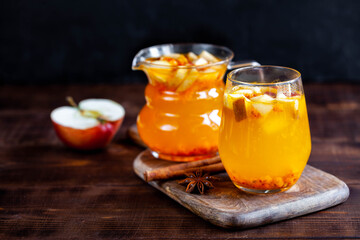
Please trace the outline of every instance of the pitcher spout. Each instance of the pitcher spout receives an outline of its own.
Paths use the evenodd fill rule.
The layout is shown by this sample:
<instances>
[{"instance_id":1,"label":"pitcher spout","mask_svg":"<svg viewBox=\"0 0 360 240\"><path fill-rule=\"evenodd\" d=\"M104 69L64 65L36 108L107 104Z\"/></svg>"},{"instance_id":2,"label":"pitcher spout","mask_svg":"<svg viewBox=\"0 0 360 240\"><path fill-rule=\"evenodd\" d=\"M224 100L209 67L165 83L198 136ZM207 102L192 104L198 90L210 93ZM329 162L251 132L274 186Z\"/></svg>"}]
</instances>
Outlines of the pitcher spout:
<instances>
[{"instance_id":1,"label":"pitcher spout","mask_svg":"<svg viewBox=\"0 0 360 240\"><path fill-rule=\"evenodd\" d=\"M172 44L165 44L163 45L158 45L146 48L139 51L134 58L132 64L132 69L135 70L143 70L143 67L146 62L146 59L151 58L155 58L160 57L163 55L174 53L174 45Z\"/></svg>"},{"instance_id":2,"label":"pitcher spout","mask_svg":"<svg viewBox=\"0 0 360 240\"><path fill-rule=\"evenodd\" d=\"M142 70L142 66L143 66L145 60L146 60L144 56L140 54L141 50L134 58L132 62L132 70Z\"/></svg>"}]
</instances>

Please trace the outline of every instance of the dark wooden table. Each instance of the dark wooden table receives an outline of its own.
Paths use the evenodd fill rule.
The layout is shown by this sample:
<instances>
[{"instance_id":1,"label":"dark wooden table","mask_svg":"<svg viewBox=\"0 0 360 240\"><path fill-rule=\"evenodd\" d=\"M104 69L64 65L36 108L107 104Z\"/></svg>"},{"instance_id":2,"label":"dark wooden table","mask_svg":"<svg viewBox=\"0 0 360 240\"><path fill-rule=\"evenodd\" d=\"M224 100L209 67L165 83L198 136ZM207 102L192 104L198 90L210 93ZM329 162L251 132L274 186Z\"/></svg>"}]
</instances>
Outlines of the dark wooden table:
<instances>
[{"instance_id":1,"label":"dark wooden table","mask_svg":"<svg viewBox=\"0 0 360 240\"><path fill-rule=\"evenodd\" d=\"M329 209L290 220L247 230L227 230L216 227L206 222L142 181L132 171L132 160L144 149L132 143L126 134L127 128L135 122L136 116L144 102L144 85L76 85L65 86L52 85L48 86L0 86L0 239L7 239L11 237L48 238L99 238L166 239L295 238L360 238L360 85L305 85L312 136L313 148L309 164L332 174L346 182L350 189L350 197L345 203ZM112 99L122 104L126 110L126 118L124 124L111 145L105 151L89 152L77 152L64 147L57 138L50 122L49 115L52 109L66 104L63 98L70 94L77 100L92 97L103 97Z\"/></svg>"}]
</instances>

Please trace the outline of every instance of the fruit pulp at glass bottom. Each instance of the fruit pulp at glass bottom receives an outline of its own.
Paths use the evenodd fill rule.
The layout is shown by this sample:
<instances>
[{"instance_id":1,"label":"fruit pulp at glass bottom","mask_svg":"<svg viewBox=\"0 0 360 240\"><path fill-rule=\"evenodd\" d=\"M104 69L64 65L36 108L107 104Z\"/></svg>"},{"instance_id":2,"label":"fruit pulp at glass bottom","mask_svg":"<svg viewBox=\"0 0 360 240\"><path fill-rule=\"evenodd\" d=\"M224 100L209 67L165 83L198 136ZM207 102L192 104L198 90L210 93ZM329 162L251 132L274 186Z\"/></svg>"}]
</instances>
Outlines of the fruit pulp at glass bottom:
<instances>
[{"instance_id":1,"label":"fruit pulp at glass bottom","mask_svg":"<svg viewBox=\"0 0 360 240\"><path fill-rule=\"evenodd\" d=\"M140 136L145 143L151 150L164 155L183 157L196 156L200 158L204 158L215 155L218 150L218 136L220 121L223 90L223 83L222 82L209 88L197 91L195 86L187 91L182 93L176 93L169 91L163 91L156 86L149 84L146 88L145 94L147 103L140 112L137 122L138 129ZM192 161L187 159L183 161Z\"/></svg>"},{"instance_id":2,"label":"fruit pulp at glass bottom","mask_svg":"<svg viewBox=\"0 0 360 240\"><path fill-rule=\"evenodd\" d=\"M237 121L235 119L234 111L226 107L223 109L222 122L220 130L219 151L221 159L228 174L233 182L236 186L250 189L265 190L277 190L286 189L295 184L299 178L306 164L310 154L311 146L310 133L308 123L305 100L303 95L299 101L299 109L298 114L295 118L294 113L287 108L287 102L276 102L273 110L265 116L255 115L248 114L247 118Z\"/></svg>"}]
</instances>

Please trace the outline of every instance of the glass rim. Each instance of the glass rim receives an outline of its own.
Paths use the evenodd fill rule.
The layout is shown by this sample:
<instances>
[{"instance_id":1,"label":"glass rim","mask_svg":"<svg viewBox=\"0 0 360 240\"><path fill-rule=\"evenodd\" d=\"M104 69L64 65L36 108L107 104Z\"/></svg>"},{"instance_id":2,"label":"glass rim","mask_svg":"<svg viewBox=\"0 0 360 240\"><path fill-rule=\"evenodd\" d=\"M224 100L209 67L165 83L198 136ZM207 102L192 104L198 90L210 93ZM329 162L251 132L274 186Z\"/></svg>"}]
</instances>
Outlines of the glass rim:
<instances>
[{"instance_id":1,"label":"glass rim","mask_svg":"<svg viewBox=\"0 0 360 240\"><path fill-rule=\"evenodd\" d=\"M291 68L282 66L272 65L262 65L258 66L252 66L240 68L234 70L227 74L227 80L229 80L233 82L236 82L243 85L252 86L277 86L289 84L293 83L301 79L301 74L298 70ZM252 83L246 82L232 78L235 73L253 68L267 68L275 68L286 69L290 70L294 72L298 75L296 78L291 79L278 82L266 83L261 83L255 82L257 83Z\"/></svg>"},{"instance_id":2,"label":"glass rim","mask_svg":"<svg viewBox=\"0 0 360 240\"><path fill-rule=\"evenodd\" d=\"M221 49L229 53L229 56L228 56L224 59L218 62L206 64L205 65L193 66L171 66L158 64L154 64L150 62L146 61L143 61L143 64L153 67L158 68L167 68L167 69L171 68L178 69L176 68L189 69L198 69L205 68L213 66L221 65L225 63L227 64L234 58L234 54L233 51L228 48L227 47L213 44L205 43L166 43L168 44L164 44L154 45L144 49L142 49L142 51L150 48L156 48L166 46L187 46L204 45L210 47Z\"/></svg>"}]
</instances>

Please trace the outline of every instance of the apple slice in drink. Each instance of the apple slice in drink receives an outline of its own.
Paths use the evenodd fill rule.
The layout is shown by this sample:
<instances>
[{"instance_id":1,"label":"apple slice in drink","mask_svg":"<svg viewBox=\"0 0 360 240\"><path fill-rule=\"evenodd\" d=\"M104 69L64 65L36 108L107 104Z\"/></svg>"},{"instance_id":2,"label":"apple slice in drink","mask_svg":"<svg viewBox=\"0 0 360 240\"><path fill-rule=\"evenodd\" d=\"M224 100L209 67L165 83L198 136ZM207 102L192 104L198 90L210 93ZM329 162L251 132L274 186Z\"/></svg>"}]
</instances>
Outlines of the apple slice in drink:
<instances>
[{"instance_id":1,"label":"apple slice in drink","mask_svg":"<svg viewBox=\"0 0 360 240\"><path fill-rule=\"evenodd\" d=\"M178 64L177 60L175 58L166 56L163 56L159 59L161 60L153 61L154 64L160 64L160 62L166 62L173 66L177 66Z\"/></svg>"},{"instance_id":2,"label":"apple slice in drink","mask_svg":"<svg viewBox=\"0 0 360 240\"><path fill-rule=\"evenodd\" d=\"M240 89L230 93L225 93L225 106L230 109L233 109L233 105L234 101L235 101L240 98L246 98L247 102L249 102L249 98L253 96L253 91L250 89Z\"/></svg>"},{"instance_id":3,"label":"apple slice in drink","mask_svg":"<svg viewBox=\"0 0 360 240\"><path fill-rule=\"evenodd\" d=\"M198 59L198 57L195 53L191 52L190 51L187 55L188 60L191 62L193 62Z\"/></svg>"},{"instance_id":4,"label":"apple slice in drink","mask_svg":"<svg viewBox=\"0 0 360 240\"><path fill-rule=\"evenodd\" d=\"M220 72L214 69L210 68L204 70L200 72L198 73L200 73L199 77L199 81L213 81L217 80L220 74Z\"/></svg>"},{"instance_id":5,"label":"apple slice in drink","mask_svg":"<svg viewBox=\"0 0 360 240\"><path fill-rule=\"evenodd\" d=\"M191 69L188 74L176 90L176 92L182 92L188 89L195 81L199 76L199 72L195 69Z\"/></svg>"},{"instance_id":6,"label":"apple slice in drink","mask_svg":"<svg viewBox=\"0 0 360 240\"><path fill-rule=\"evenodd\" d=\"M299 104L300 98L299 96L293 97L287 97L285 94L281 93L277 95L277 101L282 103L284 106L285 111L289 112L291 113L293 118L298 120L300 112L299 111Z\"/></svg>"},{"instance_id":7,"label":"apple slice in drink","mask_svg":"<svg viewBox=\"0 0 360 240\"><path fill-rule=\"evenodd\" d=\"M225 107L230 109L234 111L235 120L238 122L243 120L247 118L248 114L247 112L250 106L250 102L248 98L244 95L251 95L252 91L249 89L241 89L235 91L231 93L225 93Z\"/></svg>"},{"instance_id":8,"label":"apple slice in drink","mask_svg":"<svg viewBox=\"0 0 360 240\"><path fill-rule=\"evenodd\" d=\"M197 59L192 63L196 66L200 66L208 64L208 61L206 59L200 57L200 58Z\"/></svg>"},{"instance_id":9,"label":"apple slice in drink","mask_svg":"<svg viewBox=\"0 0 360 240\"><path fill-rule=\"evenodd\" d=\"M160 60L167 61L171 64L174 65L187 65L189 62L187 58L182 54L177 53L173 53L171 54L165 55L160 58Z\"/></svg>"},{"instance_id":10,"label":"apple slice in drink","mask_svg":"<svg viewBox=\"0 0 360 240\"><path fill-rule=\"evenodd\" d=\"M154 80L161 83L166 83L172 77L174 70L170 67L175 66L167 61L157 60L152 62L151 63L155 65L159 65L159 67L156 67L150 66L146 68L145 67L145 71L148 75L150 80Z\"/></svg>"},{"instance_id":11,"label":"apple slice in drink","mask_svg":"<svg viewBox=\"0 0 360 240\"><path fill-rule=\"evenodd\" d=\"M179 53L169 53L171 54L166 54L161 57L160 59L166 57L164 58L168 57L166 58L172 58L176 59L180 57L182 55Z\"/></svg>"},{"instance_id":12,"label":"apple slice in drink","mask_svg":"<svg viewBox=\"0 0 360 240\"><path fill-rule=\"evenodd\" d=\"M276 85L275 87L273 86L269 87L258 87L263 95L264 94L265 94L271 97L276 98L278 89L277 89Z\"/></svg>"},{"instance_id":13,"label":"apple slice in drink","mask_svg":"<svg viewBox=\"0 0 360 240\"><path fill-rule=\"evenodd\" d=\"M267 115L273 108L273 103L275 99L270 96L266 94L265 94L251 98L253 108L263 116Z\"/></svg>"},{"instance_id":14,"label":"apple slice in drink","mask_svg":"<svg viewBox=\"0 0 360 240\"><path fill-rule=\"evenodd\" d=\"M219 61L220 60L213 55L205 50L201 52L199 56L200 58L204 58L206 60L211 63L214 63Z\"/></svg>"},{"instance_id":15,"label":"apple slice in drink","mask_svg":"<svg viewBox=\"0 0 360 240\"><path fill-rule=\"evenodd\" d=\"M262 94L261 88L259 87L253 87L252 90L254 91L254 95L258 96Z\"/></svg>"},{"instance_id":16,"label":"apple slice in drink","mask_svg":"<svg viewBox=\"0 0 360 240\"><path fill-rule=\"evenodd\" d=\"M185 79L186 78L189 71L189 69L182 69L180 68L176 70L174 77L169 79L169 86L175 88L179 86Z\"/></svg>"},{"instance_id":17,"label":"apple slice in drink","mask_svg":"<svg viewBox=\"0 0 360 240\"><path fill-rule=\"evenodd\" d=\"M189 62L187 58L182 54L177 58L176 59L177 61L179 66L183 66L188 64Z\"/></svg>"},{"instance_id":18,"label":"apple slice in drink","mask_svg":"<svg viewBox=\"0 0 360 240\"><path fill-rule=\"evenodd\" d=\"M75 103L72 107L68 106L65 106L54 109L51 113L51 119L56 132L61 141L66 145L72 148L83 150L90 150L102 148L109 144L121 125L124 118L125 112L124 108L119 104L113 101L105 99L88 99L80 102L78 107ZM72 99L68 102L74 103Z\"/></svg>"},{"instance_id":19,"label":"apple slice in drink","mask_svg":"<svg viewBox=\"0 0 360 240\"><path fill-rule=\"evenodd\" d=\"M241 97L237 99L233 102L233 109L235 117L235 120L238 122L247 118L246 102L246 98L245 97Z\"/></svg>"}]
</instances>

